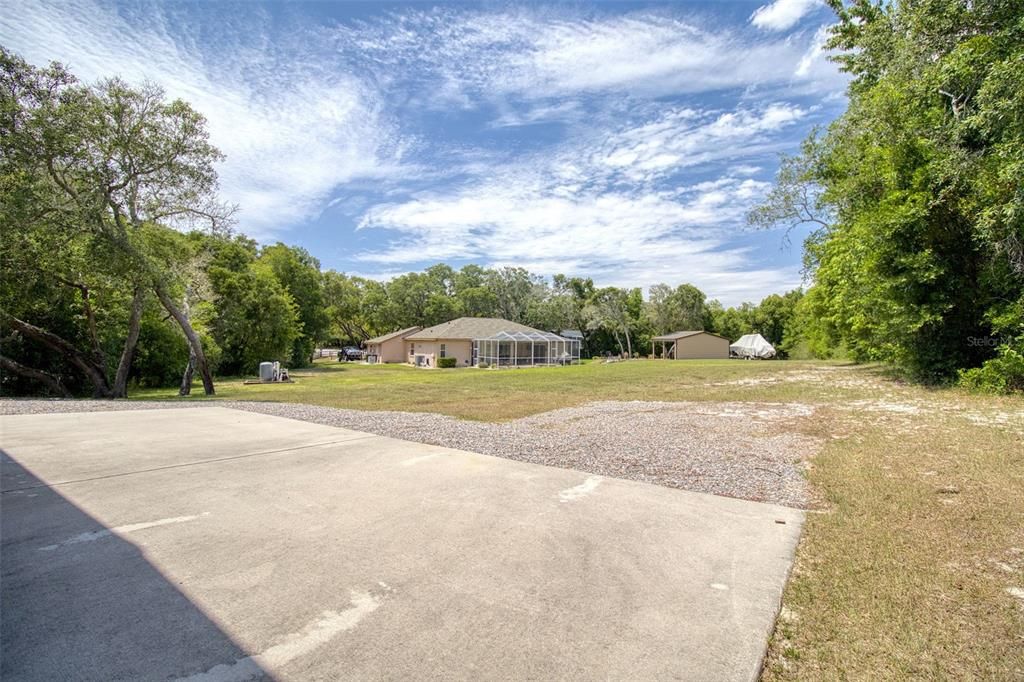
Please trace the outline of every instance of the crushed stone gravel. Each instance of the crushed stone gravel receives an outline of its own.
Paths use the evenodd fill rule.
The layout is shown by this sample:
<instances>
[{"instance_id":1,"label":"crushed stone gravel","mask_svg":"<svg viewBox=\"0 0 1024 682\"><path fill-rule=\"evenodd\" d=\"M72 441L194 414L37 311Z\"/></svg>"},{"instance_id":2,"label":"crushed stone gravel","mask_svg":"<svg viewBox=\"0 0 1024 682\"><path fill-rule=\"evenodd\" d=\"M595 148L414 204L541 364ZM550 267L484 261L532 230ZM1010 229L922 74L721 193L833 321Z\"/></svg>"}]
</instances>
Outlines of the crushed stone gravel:
<instances>
[{"instance_id":1,"label":"crushed stone gravel","mask_svg":"<svg viewBox=\"0 0 1024 682\"><path fill-rule=\"evenodd\" d=\"M560 409L502 423L474 422L431 413L350 410L301 404L235 401L171 402L121 402L78 400L0 400L0 415L140 409L226 407L362 431L375 434L607 476L641 481L676 488L804 508L811 503L804 471L821 442L791 428L796 420L813 417L814 407L791 403L603 401Z\"/></svg>"}]
</instances>

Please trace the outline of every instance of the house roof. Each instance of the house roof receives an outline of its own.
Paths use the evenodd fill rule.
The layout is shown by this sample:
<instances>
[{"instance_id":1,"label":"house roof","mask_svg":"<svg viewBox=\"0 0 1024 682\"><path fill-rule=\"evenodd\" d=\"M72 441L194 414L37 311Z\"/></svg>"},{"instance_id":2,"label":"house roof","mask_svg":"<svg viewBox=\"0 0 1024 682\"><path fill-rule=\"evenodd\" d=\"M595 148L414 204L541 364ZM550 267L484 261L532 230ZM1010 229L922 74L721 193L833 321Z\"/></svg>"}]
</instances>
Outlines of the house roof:
<instances>
[{"instance_id":1,"label":"house roof","mask_svg":"<svg viewBox=\"0 0 1024 682\"><path fill-rule=\"evenodd\" d=\"M364 343L369 344L375 344L382 343L395 338L399 338L420 330L420 326L413 326L369 339Z\"/></svg>"},{"instance_id":2,"label":"house roof","mask_svg":"<svg viewBox=\"0 0 1024 682\"><path fill-rule=\"evenodd\" d=\"M675 341L696 335L705 334L725 339L725 337L705 331L680 331L664 335L652 337L652 341Z\"/></svg>"},{"instance_id":3,"label":"house roof","mask_svg":"<svg viewBox=\"0 0 1024 682\"><path fill-rule=\"evenodd\" d=\"M408 340L425 341L440 339L464 339L468 340L491 337L501 332L507 332L544 333L536 329L524 325L500 318L484 318L462 317L441 324L426 328L407 337Z\"/></svg>"}]
</instances>

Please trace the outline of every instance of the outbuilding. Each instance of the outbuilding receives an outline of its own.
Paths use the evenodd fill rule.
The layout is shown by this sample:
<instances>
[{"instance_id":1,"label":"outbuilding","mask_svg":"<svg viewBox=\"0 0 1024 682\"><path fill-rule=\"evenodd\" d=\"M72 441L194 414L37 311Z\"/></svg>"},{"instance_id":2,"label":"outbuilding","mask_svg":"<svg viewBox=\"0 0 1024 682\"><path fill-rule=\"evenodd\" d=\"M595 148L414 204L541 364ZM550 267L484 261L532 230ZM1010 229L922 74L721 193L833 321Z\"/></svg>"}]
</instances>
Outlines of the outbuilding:
<instances>
[{"instance_id":1,"label":"outbuilding","mask_svg":"<svg viewBox=\"0 0 1024 682\"><path fill-rule=\"evenodd\" d=\"M366 361L371 364L401 363L406 361L405 347L406 349L405 339L410 335L421 330L420 326L414 326L370 339L366 341Z\"/></svg>"},{"instance_id":2,"label":"outbuilding","mask_svg":"<svg viewBox=\"0 0 1024 682\"><path fill-rule=\"evenodd\" d=\"M727 338L705 331L680 331L669 334L658 336L652 338L652 355L668 359L729 359L730 343ZM660 343L660 355L658 352Z\"/></svg>"}]
</instances>

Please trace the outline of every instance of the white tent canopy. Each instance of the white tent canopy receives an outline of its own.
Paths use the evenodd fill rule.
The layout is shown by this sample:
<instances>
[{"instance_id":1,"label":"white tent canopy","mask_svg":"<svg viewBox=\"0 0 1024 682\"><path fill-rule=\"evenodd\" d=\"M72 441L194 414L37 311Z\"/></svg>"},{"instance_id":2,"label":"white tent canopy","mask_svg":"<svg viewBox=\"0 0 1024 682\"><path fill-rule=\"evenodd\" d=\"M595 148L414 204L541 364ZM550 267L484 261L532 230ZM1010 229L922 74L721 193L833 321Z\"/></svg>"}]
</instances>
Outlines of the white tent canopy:
<instances>
[{"instance_id":1,"label":"white tent canopy","mask_svg":"<svg viewBox=\"0 0 1024 682\"><path fill-rule=\"evenodd\" d=\"M774 357L777 354L775 348L765 339L759 334L748 334L743 336L736 342L730 345L730 352L740 357L765 359Z\"/></svg>"}]
</instances>

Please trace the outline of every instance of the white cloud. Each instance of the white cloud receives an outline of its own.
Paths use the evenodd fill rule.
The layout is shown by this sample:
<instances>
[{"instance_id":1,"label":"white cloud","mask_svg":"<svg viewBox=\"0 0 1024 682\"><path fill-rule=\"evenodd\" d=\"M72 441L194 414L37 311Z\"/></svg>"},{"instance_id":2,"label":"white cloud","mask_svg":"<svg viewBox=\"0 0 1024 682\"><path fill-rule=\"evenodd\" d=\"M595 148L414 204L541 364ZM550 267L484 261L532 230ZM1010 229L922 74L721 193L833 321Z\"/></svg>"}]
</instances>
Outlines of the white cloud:
<instances>
[{"instance_id":1,"label":"white cloud","mask_svg":"<svg viewBox=\"0 0 1024 682\"><path fill-rule=\"evenodd\" d=\"M561 102L528 107L521 111L517 110L509 110L505 111L489 125L494 128L503 128L524 126L542 123L560 122L567 123L579 121L585 114L578 102L570 100Z\"/></svg>"},{"instance_id":2,"label":"white cloud","mask_svg":"<svg viewBox=\"0 0 1024 682\"><path fill-rule=\"evenodd\" d=\"M772 31L784 31L796 25L802 18L821 6L820 0L774 0L774 1L755 10L750 19L753 24L759 28Z\"/></svg>"},{"instance_id":3,"label":"white cloud","mask_svg":"<svg viewBox=\"0 0 1024 682\"><path fill-rule=\"evenodd\" d=\"M147 79L160 85L173 97L182 97L207 117L212 141L228 156L219 169L222 199L241 205L240 226L254 237L265 237L316 215L334 187L355 178L394 175L401 160L402 145L383 113L378 95L346 71L308 68L281 63L284 56L271 50L257 53L241 45L222 43L209 53L196 46L194 36L172 35L171 20L155 5L142 16L131 17L89 2L9 5L0 12L0 35L4 44L38 66L53 60L65 62L77 76L86 81L117 75L136 83ZM260 42L260 37L247 32L246 41ZM248 31L260 25L256 20L244 28ZM230 53L230 61L216 57ZM291 57L301 64L301 54Z\"/></svg>"},{"instance_id":4,"label":"white cloud","mask_svg":"<svg viewBox=\"0 0 1024 682\"><path fill-rule=\"evenodd\" d=\"M590 276L606 284L689 280L729 303L763 295L764 286L795 286L799 279L789 270L754 267L752 254L730 245L742 225L744 212L766 192L768 183L729 174L713 180L673 187L662 181L685 167L742 158L773 142L773 135L805 115L807 111L786 103L774 103L757 110L742 109L731 112L709 112L686 109L672 110L649 122L587 139L572 139L551 152L533 155L451 190L421 193L403 200L373 206L363 214L359 229L385 229L398 234L383 246L357 256L363 262L388 267L437 260L467 259L494 265L517 264L548 275L558 272Z\"/></svg>"},{"instance_id":5,"label":"white cloud","mask_svg":"<svg viewBox=\"0 0 1024 682\"><path fill-rule=\"evenodd\" d=\"M810 77L815 69L821 70L824 64L828 64L825 53L825 45L830 35L832 26L823 26L818 28L815 34L812 42L807 51L801 58L794 73L797 78L806 78Z\"/></svg>"},{"instance_id":6,"label":"white cloud","mask_svg":"<svg viewBox=\"0 0 1024 682\"><path fill-rule=\"evenodd\" d=\"M805 117L809 111L787 103L772 103L758 111L746 109L723 113L699 113L691 109L671 111L650 123L627 129L609 137L602 152L604 165L614 169L633 182L649 182L685 167L695 166L740 155L748 156L764 150L763 146L775 133Z\"/></svg>"},{"instance_id":7,"label":"white cloud","mask_svg":"<svg viewBox=\"0 0 1024 682\"><path fill-rule=\"evenodd\" d=\"M0 5L0 41L38 65L57 58L88 80L117 73L132 81L152 79L208 116L212 139L229 157L220 169L223 199L242 204L241 229L260 239L279 237L281 231L319 217L324 225L358 216L360 228L382 230L356 261L371 271L391 273L429 261L465 259L591 276L608 285L693 281L730 303L796 284L792 269L759 267L759 255L736 246L735 235L745 209L766 190L760 175L774 153L792 147L795 129L815 112L799 98L841 92L844 80L824 54L825 29L782 36L688 20L677 10L626 12L528 6L484 10L404 8L332 24L282 23L281 15L263 16L257 5L235 15L215 4L198 6L220 18L200 26L182 20L196 15L175 5L113 6L78 0ZM792 26L816 4L779 0L758 10L750 21L762 29ZM522 127L553 122L566 124L535 139Z\"/></svg>"},{"instance_id":8,"label":"white cloud","mask_svg":"<svg viewBox=\"0 0 1024 682\"><path fill-rule=\"evenodd\" d=\"M354 43L372 66L386 70L396 67L423 69L420 76L435 83L433 98L438 107L445 108L465 97L467 92L514 96L531 99L594 93L620 92L651 96L694 93L753 86L789 86L803 78L795 75L796 66L808 48L805 40L794 37L755 40L728 29L707 29L665 13L642 12L587 17L550 10L517 10L477 12L438 10L405 13L387 21L337 28L341 41ZM816 81L823 88L842 88L835 69L834 82Z\"/></svg>"}]
</instances>

